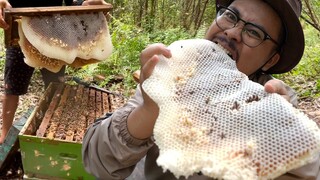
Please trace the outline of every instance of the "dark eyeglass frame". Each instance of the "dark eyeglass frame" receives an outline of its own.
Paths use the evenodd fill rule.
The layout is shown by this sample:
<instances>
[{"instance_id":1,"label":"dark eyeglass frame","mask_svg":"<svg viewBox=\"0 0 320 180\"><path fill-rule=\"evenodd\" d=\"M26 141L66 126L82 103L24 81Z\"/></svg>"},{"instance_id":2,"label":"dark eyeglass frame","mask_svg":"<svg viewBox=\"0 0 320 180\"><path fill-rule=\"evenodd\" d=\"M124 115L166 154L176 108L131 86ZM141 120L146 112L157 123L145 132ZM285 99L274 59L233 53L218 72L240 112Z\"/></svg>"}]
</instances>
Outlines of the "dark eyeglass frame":
<instances>
[{"instance_id":1,"label":"dark eyeglass frame","mask_svg":"<svg viewBox=\"0 0 320 180\"><path fill-rule=\"evenodd\" d=\"M218 15L220 10L223 9L227 10L233 13L237 19L237 20L234 24L230 29L236 27L240 20L241 21L245 24L244 25L242 29L241 36L242 38L242 34L245 30L246 25L250 25L262 31L264 35L264 36L259 44L254 46L249 45L244 42L243 43L250 47L256 47L263 43L265 40L269 40L274 43L278 46L279 46L279 43L271 37L271 36L258 26L250 22L248 22L240 18L238 14L233 10L227 7L221 5L217 5L217 15L216 19L217 25L220 29L224 30L228 30L226 28L222 29L224 28L220 27L217 19L218 19Z\"/></svg>"}]
</instances>

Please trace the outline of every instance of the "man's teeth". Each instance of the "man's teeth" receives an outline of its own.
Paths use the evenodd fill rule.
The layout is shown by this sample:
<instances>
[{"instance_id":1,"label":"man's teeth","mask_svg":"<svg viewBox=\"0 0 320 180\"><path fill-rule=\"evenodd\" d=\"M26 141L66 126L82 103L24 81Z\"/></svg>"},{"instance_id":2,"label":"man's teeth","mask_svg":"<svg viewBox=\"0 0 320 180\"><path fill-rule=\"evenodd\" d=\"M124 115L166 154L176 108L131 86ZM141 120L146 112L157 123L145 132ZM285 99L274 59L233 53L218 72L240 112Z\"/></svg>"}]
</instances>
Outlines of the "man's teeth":
<instances>
[{"instance_id":1,"label":"man's teeth","mask_svg":"<svg viewBox=\"0 0 320 180\"><path fill-rule=\"evenodd\" d=\"M232 54L226 49L221 45L218 43L216 43L225 53L231 57L232 57Z\"/></svg>"}]
</instances>

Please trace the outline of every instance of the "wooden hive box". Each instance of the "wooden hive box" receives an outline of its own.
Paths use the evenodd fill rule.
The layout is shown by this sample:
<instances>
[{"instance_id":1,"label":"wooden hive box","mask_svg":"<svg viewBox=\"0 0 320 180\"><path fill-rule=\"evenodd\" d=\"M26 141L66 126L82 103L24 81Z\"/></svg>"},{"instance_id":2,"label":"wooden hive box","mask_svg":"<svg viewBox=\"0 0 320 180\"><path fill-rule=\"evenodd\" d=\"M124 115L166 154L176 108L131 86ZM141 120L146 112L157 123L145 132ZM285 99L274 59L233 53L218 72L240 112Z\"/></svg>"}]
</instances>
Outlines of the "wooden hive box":
<instances>
[{"instance_id":1,"label":"wooden hive box","mask_svg":"<svg viewBox=\"0 0 320 180\"><path fill-rule=\"evenodd\" d=\"M112 112L123 104L125 100L122 96L110 93L103 92L96 89L84 87L83 85L71 85L60 83L52 83L45 92L38 105L37 105L19 134L19 140L25 177L26 179L31 178L60 179L94 179L94 177L85 172L83 165L81 153L82 139L86 129L96 119L108 113Z\"/></svg>"}]
</instances>

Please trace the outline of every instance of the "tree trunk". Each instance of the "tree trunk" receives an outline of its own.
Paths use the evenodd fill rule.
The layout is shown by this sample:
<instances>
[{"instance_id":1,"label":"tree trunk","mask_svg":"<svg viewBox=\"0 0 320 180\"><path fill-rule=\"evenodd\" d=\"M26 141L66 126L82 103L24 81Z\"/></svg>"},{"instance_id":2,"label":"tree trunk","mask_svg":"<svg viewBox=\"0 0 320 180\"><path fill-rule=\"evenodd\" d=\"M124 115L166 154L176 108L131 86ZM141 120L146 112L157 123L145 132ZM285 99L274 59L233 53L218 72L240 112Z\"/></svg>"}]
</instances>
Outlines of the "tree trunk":
<instances>
[{"instance_id":1,"label":"tree trunk","mask_svg":"<svg viewBox=\"0 0 320 180\"><path fill-rule=\"evenodd\" d=\"M205 0L202 10L200 12L199 17L196 23L195 27L195 31L199 31L198 30L200 27L201 26L203 17L206 9L207 9L207 5L209 1L210 0Z\"/></svg>"},{"instance_id":2,"label":"tree trunk","mask_svg":"<svg viewBox=\"0 0 320 180\"><path fill-rule=\"evenodd\" d=\"M139 0L139 11L137 21L137 23L136 23L138 27L141 27L142 23L141 21L142 21L144 6L144 0Z\"/></svg>"},{"instance_id":3,"label":"tree trunk","mask_svg":"<svg viewBox=\"0 0 320 180\"><path fill-rule=\"evenodd\" d=\"M308 0L304 0L304 6L305 8L303 10L304 14L308 17L302 16L300 17L305 20L305 21L316 29L320 32L320 25L319 18L316 13L314 8L312 7L314 7L310 1Z\"/></svg>"},{"instance_id":4,"label":"tree trunk","mask_svg":"<svg viewBox=\"0 0 320 180\"><path fill-rule=\"evenodd\" d=\"M165 0L162 0L161 7L161 18L160 27L161 29L164 28L165 20Z\"/></svg>"}]
</instances>

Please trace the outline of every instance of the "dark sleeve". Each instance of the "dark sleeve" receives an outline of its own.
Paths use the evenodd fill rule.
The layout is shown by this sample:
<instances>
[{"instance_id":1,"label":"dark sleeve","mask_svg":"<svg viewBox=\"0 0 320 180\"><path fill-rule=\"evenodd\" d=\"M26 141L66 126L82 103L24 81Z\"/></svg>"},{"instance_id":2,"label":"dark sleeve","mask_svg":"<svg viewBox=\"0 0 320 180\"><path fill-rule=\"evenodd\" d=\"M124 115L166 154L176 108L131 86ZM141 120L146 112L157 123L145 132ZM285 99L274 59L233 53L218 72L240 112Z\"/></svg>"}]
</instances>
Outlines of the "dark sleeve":
<instances>
[{"instance_id":1,"label":"dark sleeve","mask_svg":"<svg viewBox=\"0 0 320 180\"><path fill-rule=\"evenodd\" d=\"M74 0L64 0L65 4L65 5L69 6L72 5L73 1Z\"/></svg>"}]
</instances>

